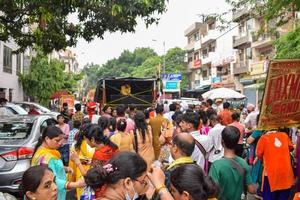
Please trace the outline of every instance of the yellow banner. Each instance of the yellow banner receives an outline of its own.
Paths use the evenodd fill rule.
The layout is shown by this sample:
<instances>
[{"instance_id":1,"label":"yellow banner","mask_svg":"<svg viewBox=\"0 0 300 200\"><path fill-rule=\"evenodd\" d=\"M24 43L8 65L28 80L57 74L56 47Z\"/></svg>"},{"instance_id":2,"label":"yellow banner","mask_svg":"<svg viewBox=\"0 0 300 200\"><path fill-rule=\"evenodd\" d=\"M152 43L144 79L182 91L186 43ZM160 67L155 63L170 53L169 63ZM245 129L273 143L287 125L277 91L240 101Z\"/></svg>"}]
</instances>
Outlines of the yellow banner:
<instances>
[{"instance_id":1,"label":"yellow banner","mask_svg":"<svg viewBox=\"0 0 300 200\"><path fill-rule=\"evenodd\" d=\"M295 60L276 60L271 62L269 67L268 72L261 110L258 127L259 129L266 130L282 128L296 127L300 125L300 59Z\"/></svg>"},{"instance_id":2,"label":"yellow banner","mask_svg":"<svg viewBox=\"0 0 300 200\"><path fill-rule=\"evenodd\" d=\"M264 65L265 61L261 61L253 63L251 65L250 75L255 75L264 73Z\"/></svg>"}]
</instances>

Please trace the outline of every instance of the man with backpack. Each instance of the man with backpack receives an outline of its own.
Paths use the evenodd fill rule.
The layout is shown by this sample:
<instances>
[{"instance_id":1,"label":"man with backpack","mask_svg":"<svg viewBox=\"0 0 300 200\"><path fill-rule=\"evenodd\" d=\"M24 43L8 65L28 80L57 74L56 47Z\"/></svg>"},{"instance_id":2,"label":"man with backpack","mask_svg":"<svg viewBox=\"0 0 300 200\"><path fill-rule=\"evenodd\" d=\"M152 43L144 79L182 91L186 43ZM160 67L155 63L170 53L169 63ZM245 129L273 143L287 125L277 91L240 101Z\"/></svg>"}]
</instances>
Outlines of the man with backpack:
<instances>
[{"instance_id":1,"label":"man with backpack","mask_svg":"<svg viewBox=\"0 0 300 200\"><path fill-rule=\"evenodd\" d=\"M183 132L187 132L194 138L195 146L194 150L191 157L202 169L207 172L208 168L208 152L210 151L211 147L211 143L210 139L207 135L201 134L201 133L198 129L200 121L200 117L197 113L191 112L187 112L183 115L183 119L180 125L180 126Z\"/></svg>"},{"instance_id":2,"label":"man with backpack","mask_svg":"<svg viewBox=\"0 0 300 200\"><path fill-rule=\"evenodd\" d=\"M228 126L223 129L222 134L222 143L224 147L224 156L222 159L215 161L212 165L210 169L209 174L213 180L219 184L221 191L219 198L221 200L239 200L246 186L249 193L255 193L255 188L253 184L251 179L250 168L246 162L246 161L239 157L235 153L235 148L238 143L240 136L239 130L235 127L231 126Z\"/></svg>"}]
</instances>

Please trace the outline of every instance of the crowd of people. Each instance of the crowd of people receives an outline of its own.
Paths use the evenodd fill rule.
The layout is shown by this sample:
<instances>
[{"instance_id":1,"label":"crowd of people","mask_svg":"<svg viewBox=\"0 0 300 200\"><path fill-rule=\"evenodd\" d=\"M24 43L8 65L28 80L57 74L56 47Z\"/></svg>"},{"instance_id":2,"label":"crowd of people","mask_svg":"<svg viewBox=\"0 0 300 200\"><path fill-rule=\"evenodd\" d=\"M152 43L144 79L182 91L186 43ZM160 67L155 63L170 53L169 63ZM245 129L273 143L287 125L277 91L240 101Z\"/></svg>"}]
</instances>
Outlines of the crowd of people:
<instances>
[{"instance_id":1,"label":"crowd of people","mask_svg":"<svg viewBox=\"0 0 300 200\"><path fill-rule=\"evenodd\" d=\"M22 184L20 189L27 200L67 199L67 191L76 190L76 199L123 200L139 199L182 200L242 200L252 193L257 199L272 200L287 200L297 192L300 187L296 184L295 179L298 175L295 169L293 151L297 149L300 155L300 145L296 148L298 129L281 129L269 131L259 130L257 126L259 115L258 108L251 104L237 108L233 110L228 102L220 103L220 99L215 101L209 99L200 105L191 105L187 108L182 108L179 104L173 103L169 105L156 103L153 107L140 112L132 106L119 105L114 109L106 105L97 116L91 115L85 118L79 103L75 105L76 111L71 118L68 113L66 103L61 114L57 118L58 124L44 129L34 152L31 163L32 167L24 173Z\"/></svg>"}]
</instances>

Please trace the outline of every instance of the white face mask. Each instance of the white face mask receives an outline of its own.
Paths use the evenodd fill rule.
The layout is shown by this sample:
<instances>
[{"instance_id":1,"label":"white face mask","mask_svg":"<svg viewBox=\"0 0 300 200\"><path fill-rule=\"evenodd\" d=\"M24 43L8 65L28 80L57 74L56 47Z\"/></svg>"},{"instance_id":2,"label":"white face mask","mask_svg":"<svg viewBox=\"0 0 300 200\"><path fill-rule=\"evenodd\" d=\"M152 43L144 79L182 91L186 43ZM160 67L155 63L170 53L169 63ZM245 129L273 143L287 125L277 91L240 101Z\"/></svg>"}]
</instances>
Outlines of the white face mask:
<instances>
[{"instance_id":1,"label":"white face mask","mask_svg":"<svg viewBox=\"0 0 300 200\"><path fill-rule=\"evenodd\" d=\"M134 200L138 199L139 196L137 192L136 194L136 192L133 185L132 184L132 188L134 192L134 196L131 198L127 190L126 191L125 196L125 200Z\"/></svg>"}]
</instances>

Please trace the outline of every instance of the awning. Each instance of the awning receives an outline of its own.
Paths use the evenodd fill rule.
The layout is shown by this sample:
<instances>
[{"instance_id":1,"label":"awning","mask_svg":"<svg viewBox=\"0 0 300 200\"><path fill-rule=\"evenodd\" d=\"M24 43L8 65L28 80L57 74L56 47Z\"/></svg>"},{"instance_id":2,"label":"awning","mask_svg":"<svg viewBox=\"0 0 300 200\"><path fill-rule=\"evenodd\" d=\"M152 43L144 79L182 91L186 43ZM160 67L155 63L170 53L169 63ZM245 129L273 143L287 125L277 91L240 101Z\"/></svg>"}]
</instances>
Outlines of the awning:
<instances>
[{"instance_id":1,"label":"awning","mask_svg":"<svg viewBox=\"0 0 300 200\"><path fill-rule=\"evenodd\" d=\"M243 88L248 89L254 89L252 90L262 89L263 88L265 84L263 83L257 83L249 85L248 85Z\"/></svg>"},{"instance_id":2,"label":"awning","mask_svg":"<svg viewBox=\"0 0 300 200\"><path fill-rule=\"evenodd\" d=\"M203 86L199 86L194 89L196 90L209 90L211 86L212 85L201 85Z\"/></svg>"}]
</instances>

